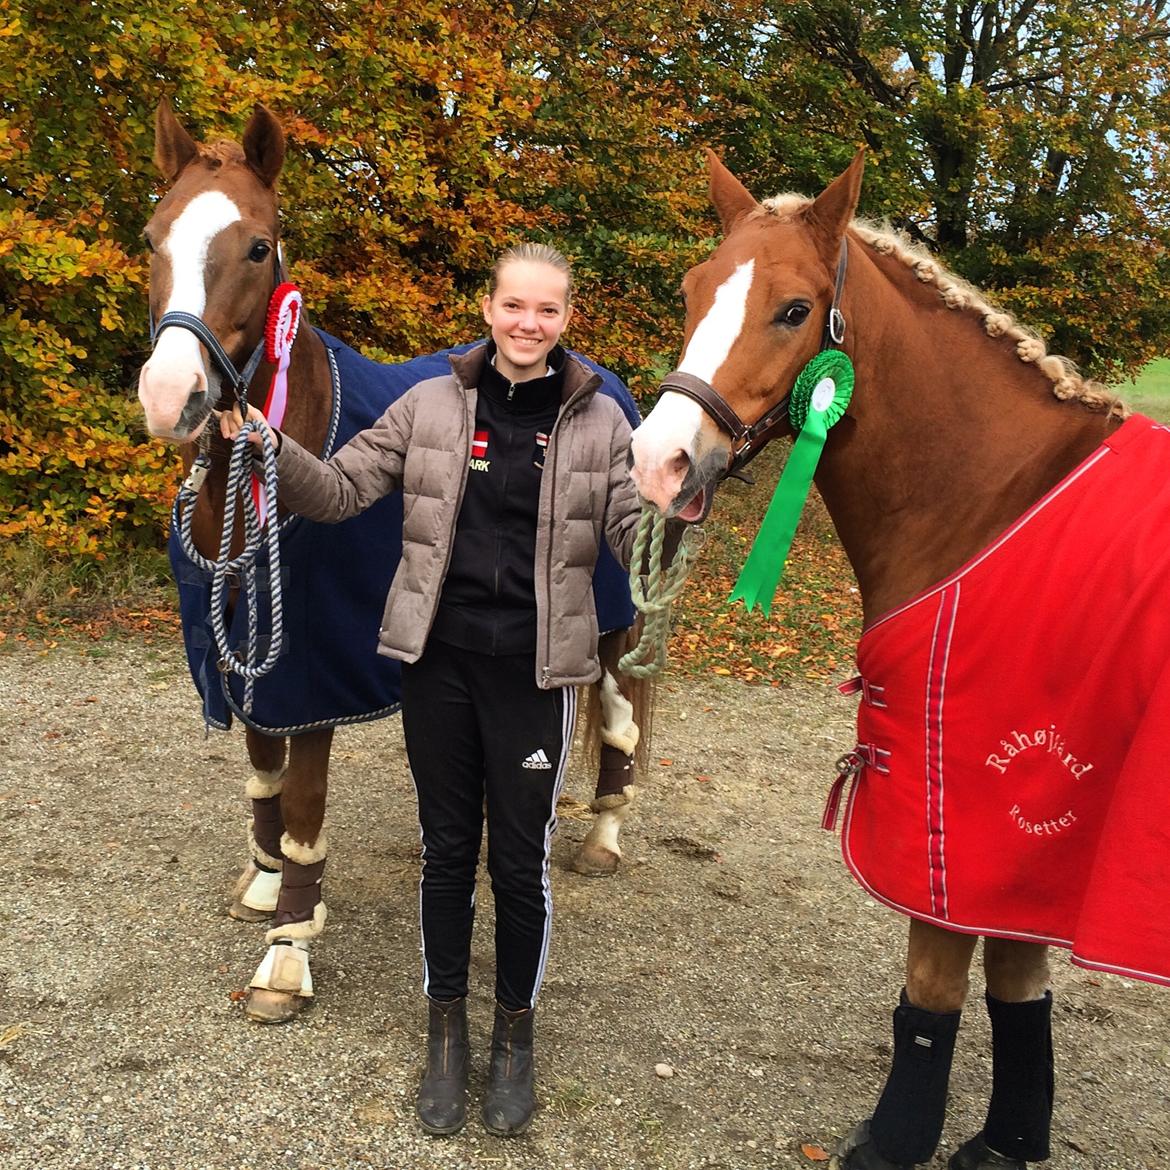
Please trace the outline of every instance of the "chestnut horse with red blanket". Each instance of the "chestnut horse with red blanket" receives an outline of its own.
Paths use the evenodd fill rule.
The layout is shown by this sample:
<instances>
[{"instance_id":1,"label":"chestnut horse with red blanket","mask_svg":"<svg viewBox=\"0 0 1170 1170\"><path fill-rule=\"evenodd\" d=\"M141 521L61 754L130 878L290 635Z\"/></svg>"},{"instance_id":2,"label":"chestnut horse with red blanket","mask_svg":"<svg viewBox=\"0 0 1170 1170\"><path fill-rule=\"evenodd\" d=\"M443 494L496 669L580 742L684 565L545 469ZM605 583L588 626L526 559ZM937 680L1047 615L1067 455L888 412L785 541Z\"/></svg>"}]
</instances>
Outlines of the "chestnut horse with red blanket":
<instances>
[{"instance_id":1,"label":"chestnut horse with red blanket","mask_svg":"<svg viewBox=\"0 0 1170 1170\"><path fill-rule=\"evenodd\" d=\"M951 1059L975 945L980 935L993 1042L993 1089L984 1127L951 1156L952 1170L1016 1167L1048 1157L1053 1085L1048 945L1066 946L1081 965L1162 983L1170 983L1170 824L1165 796L1165 744L1170 733L1170 430L1127 410L973 289L895 235L854 219L863 166L861 156L815 200L786 195L760 203L711 155L709 183L725 239L684 281L687 311L683 357L654 410L633 436L634 476L643 497L667 514L700 521L722 476L776 434L793 434L787 404L799 374L822 349L844 351L856 376L851 402L826 437L815 478L857 575L865 612L856 679L842 689L860 695L857 746L842 759L825 818L830 828L844 799L843 851L851 871L872 895L910 917L905 987L894 1015L893 1063L880 1101L837 1150L833 1164L848 1170L888 1170L929 1161L941 1137ZM848 367L837 352L815 367Z\"/></svg>"},{"instance_id":2,"label":"chestnut horse with red blanket","mask_svg":"<svg viewBox=\"0 0 1170 1170\"><path fill-rule=\"evenodd\" d=\"M191 489L190 539L201 558L216 560L224 527L230 449L208 422L214 409L232 405L234 388L213 353L217 343L237 370L261 354L271 298L283 279L278 248L280 233L276 185L284 160L284 136L273 114L260 107L251 118L240 145L221 141L202 147L188 135L164 100L157 110L155 160L170 186L144 229L152 253L150 299L152 319L161 326L139 380L139 394L150 433L180 445L188 471L199 451L208 466ZM289 653L308 659L309 678L293 680L297 701L324 688L341 693L354 709L341 718L304 718L285 723L248 717L248 707L232 706L245 723L247 752L254 774L245 785L252 809L248 858L229 913L247 921L273 920L265 940L270 944L248 989L247 1014L262 1023L289 1020L313 997L307 942L319 934L326 918L321 883L326 854L324 826L328 766L334 726L395 711L397 674L389 702L383 680L324 677L313 639L349 642L359 656L352 673L398 670L374 652L378 618L400 544L356 557L358 569L314 542L335 541L346 526L314 526L298 518L296 534L310 574L323 583L326 598L296 602L302 647L289 632ZM633 755L649 711L650 683L620 675L616 664L633 639L619 628L601 637L602 680L592 688L587 739L600 739L600 775L593 810L597 815L572 864L582 874L611 874L620 862L619 830L633 800ZM362 426L371 425L389 402L380 401L369 416L355 418L338 404L353 397L337 371L359 375L379 389L392 371L402 392L403 374L416 364L378 368L343 344L302 323L287 359L287 404L281 428L310 450L325 453ZM191 660L193 632L204 638L202 668L192 667L205 697L223 704L214 650L207 650L206 601L201 613L184 626ZM344 585L345 571L376 604L372 627L340 640L331 621L357 604ZM275 368L266 355L251 374L252 400L261 404ZM241 552L244 525L234 500L227 514L237 520L231 558ZM388 507L400 534L401 502L397 494L376 507ZM239 619L241 593L227 593L228 622ZM172 549L172 560L189 576L199 563ZM369 694L381 697L363 708L358 701ZM284 670L284 651L270 678ZM282 545L289 536L280 511ZM383 544L393 523L381 523ZM602 390L617 380L606 373ZM439 372L430 367L413 381ZM227 726L209 713L208 723Z\"/></svg>"}]
</instances>

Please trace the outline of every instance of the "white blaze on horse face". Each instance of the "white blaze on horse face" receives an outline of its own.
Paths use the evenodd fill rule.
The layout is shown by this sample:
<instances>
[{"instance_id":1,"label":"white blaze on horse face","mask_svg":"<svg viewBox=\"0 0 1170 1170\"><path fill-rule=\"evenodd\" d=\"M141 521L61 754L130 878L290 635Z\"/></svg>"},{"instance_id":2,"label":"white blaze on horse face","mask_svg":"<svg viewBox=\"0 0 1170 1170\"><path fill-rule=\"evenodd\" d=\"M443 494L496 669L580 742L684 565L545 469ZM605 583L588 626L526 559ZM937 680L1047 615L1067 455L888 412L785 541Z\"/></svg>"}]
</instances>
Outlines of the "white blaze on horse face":
<instances>
[{"instance_id":1,"label":"white blaze on horse face","mask_svg":"<svg viewBox=\"0 0 1170 1170\"><path fill-rule=\"evenodd\" d=\"M691 464L700 462L705 452L698 450L701 425L705 416L699 404L687 396L666 391L648 417L635 431L630 445L635 458L631 474L641 496L665 512L678 494ZM754 259L743 263L719 286L710 307L691 336L678 369L711 384L742 331L754 270Z\"/></svg>"},{"instance_id":2,"label":"white blaze on horse face","mask_svg":"<svg viewBox=\"0 0 1170 1170\"><path fill-rule=\"evenodd\" d=\"M738 266L730 276L717 289L712 305L693 333L678 368L713 385L716 373L728 356L742 329L746 314L746 307L754 271L754 258Z\"/></svg>"},{"instance_id":3,"label":"white blaze on horse face","mask_svg":"<svg viewBox=\"0 0 1170 1170\"><path fill-rule=\"evenodd\" d=\"M172 285L164 312L185 311L201 318L206 308L206 261L212 242L220 232L243 217L238 206L220 191L207 191L195 197L174 220L165 239L158 244L158 251L170 262ZM149 431L156 436L186 438L191 436L176 433L184 410L193 394L208 390L210 382L197 338L184 328L167 328L159 335L151 357L141 371L139 381L139 398L143 406Z\"/></svg>"}]
</instances>

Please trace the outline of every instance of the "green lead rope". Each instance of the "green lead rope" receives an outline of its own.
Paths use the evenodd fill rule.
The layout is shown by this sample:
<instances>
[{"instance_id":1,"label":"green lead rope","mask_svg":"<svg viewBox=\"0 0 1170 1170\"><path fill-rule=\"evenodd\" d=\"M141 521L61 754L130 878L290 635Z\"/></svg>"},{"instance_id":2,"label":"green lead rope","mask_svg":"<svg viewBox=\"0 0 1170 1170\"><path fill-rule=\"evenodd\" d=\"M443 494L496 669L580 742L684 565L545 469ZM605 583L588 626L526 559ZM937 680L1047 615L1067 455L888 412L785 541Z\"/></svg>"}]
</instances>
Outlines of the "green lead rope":
<instances>
[{"instance_id":1,"label":"green lead rope","mask_svg":"<svg viewBox=\"0 0 1170 1170\"><path fill-rule=\"evenodd\" d=\"M691 562L706 538L701 528L687 526L671 563L665 570L662 561L667 519L655 508L644 504L638 523L631 557L629 581L633 604L643 618L642 634L637 645L619 660L619 670L632 677L645 678L660 672L665 665L671 606L683 587ZM647 568L645 575L641 571L644 564Z\"/></svg>"},{"instance_id":2,"label":"green lead rope","mask_svg":"<svg viewBox=\"0 0 1170 1170\"><path fill-rule=\"evenodd\" d=\"M841 350L829 349L818 353L800 373L791 395L789 416L797 437L752 548L728 601L743 600L748 613L756 605L769 614L803 507L830 428L844 415L853 391L854 373L851 361Z\"/></svg>"}]
</instances>

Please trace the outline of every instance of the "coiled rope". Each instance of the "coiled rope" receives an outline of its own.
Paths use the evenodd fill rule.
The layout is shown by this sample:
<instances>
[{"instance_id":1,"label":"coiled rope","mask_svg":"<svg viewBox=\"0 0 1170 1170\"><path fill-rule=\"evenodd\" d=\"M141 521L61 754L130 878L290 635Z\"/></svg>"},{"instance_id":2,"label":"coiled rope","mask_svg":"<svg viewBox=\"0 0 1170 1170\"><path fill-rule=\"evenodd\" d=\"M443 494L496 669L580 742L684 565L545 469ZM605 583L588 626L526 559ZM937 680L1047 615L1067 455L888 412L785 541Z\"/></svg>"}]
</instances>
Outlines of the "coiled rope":
<instances>
[{"instance_id":1,"label":"coiled rope","mask_svg":"<svg viewBox=\"0 0 1170 1170\"><path fill-rule=\"evenodd\" d=\"M660 672L666 664L666 646L670 630L670 608L685 583L691 562L706 540L702 528L688 525L684 530L671 563L664 569L662 563L667 523L663 513L644 503L639 519L631 557L629 581L633 603L643 618L643 629L637 645L619 659L619 670L633 678L646 678ZM646 559L647 545L649 549L648 564Z\"/></svg>"},{"instance_id":2,"label":"coiled rope","mask_svg":"<svg viewBox=\"0 0 1170 1170\"><path fill-rule=\"evenodd\" d=\"M219 654L219 671L238 675L245 680L243 713L251 714L255 680L273 670L283 643L283 606L277 514L277 484L276 451L266 427L254 421L246 421L233 443L229 458L222 530L217 559L206 559L195 547L190 528L196 499L211 462L201 453L181 488L177 504L180 543L189 560L211 575L210 620ZM225 620L225 589L239 584L247 616L247 641L238 651L230 648ZM267 549L269 604L271 624L267 654L259 663L259 581L256 560L262 551ZM251 486L253 456L248 434L261 433L263 476L267 499L270 503L267 523L262 526ZM235 532L237 503L244 519L244 545L238 557L229 558Z\"/></svg>"}]
</instances>

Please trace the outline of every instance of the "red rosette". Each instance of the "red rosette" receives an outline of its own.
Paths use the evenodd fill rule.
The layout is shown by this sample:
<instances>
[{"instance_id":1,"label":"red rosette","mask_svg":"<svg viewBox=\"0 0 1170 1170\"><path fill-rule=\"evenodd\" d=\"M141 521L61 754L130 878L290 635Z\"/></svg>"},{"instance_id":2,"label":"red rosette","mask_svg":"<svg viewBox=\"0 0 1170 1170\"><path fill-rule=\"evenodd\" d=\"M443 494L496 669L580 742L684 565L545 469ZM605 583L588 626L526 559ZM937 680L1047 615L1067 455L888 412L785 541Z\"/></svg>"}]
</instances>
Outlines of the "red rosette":
<instances>
[{"instance_id":1,"label":"red rosette","mask_svg":"<svg viewBox=\"0 0 1170 1170\"><path fill-rule=\"evenodd\" d=\"M296 285L285 281L274 290L268 308L265 330L265 360L278 365L282 358L286 359L291 350L299 325L302 303L301 293Z\"/></svg>"}]
</instances>

